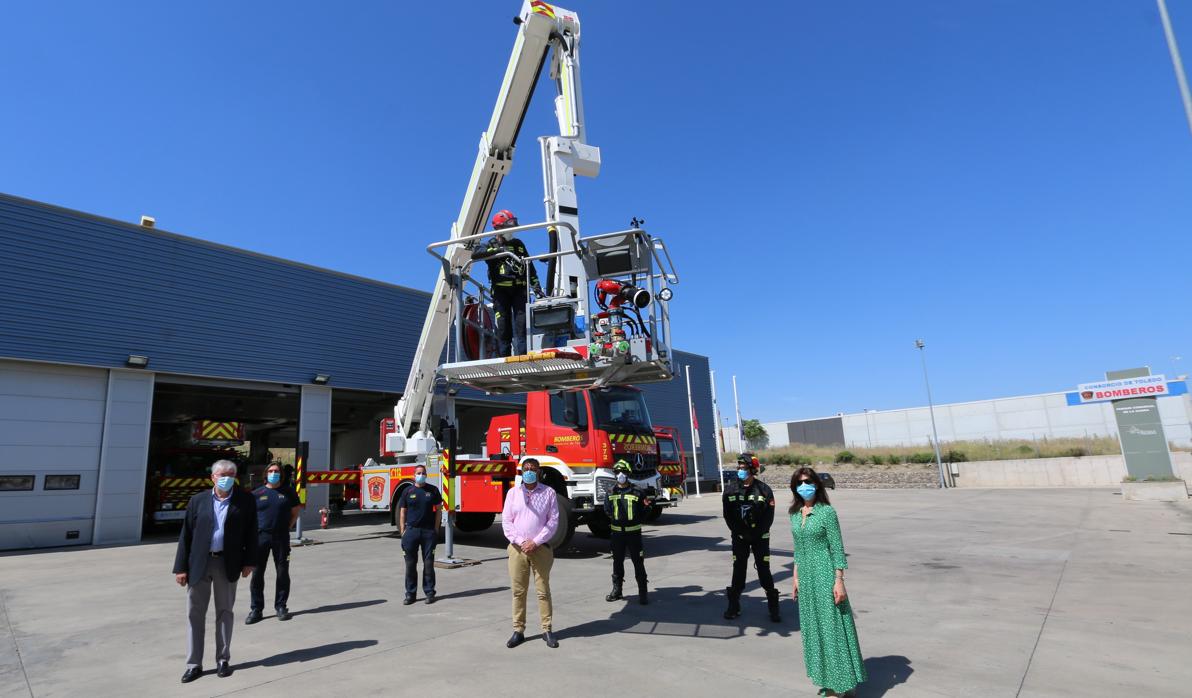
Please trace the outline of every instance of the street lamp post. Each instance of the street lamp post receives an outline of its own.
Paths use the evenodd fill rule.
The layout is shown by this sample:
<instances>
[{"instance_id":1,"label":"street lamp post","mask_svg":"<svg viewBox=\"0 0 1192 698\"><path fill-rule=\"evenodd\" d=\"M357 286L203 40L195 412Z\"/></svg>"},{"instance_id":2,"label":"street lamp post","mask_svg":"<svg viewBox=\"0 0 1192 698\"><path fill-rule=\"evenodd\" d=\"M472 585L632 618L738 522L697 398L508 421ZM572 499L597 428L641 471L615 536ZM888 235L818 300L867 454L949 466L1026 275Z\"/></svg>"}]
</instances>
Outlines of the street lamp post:
<instances>
[{"instance_id":1,"label":"street lamp post","mask_svg":"<svg viewBox=\"0 0 1192 698\"><path fill-rule=\"evenodd\" d=\"M1157 0L1159 13L1175 74L1190 131L1192 131L1192 89L1189 88L1176 39L1167 10L1165 0Z\"/></svg>"},{"instance_id":2,"label":"street lamp post","mask_svg":"<svg viewBox=\"0 0 1192 698\"><path fill-rule=\"evenodd\" d=\"M932 428L933 445L936 458L941 488L946 488L947 485L940 452L938 434L934 417L934 411L929 382L924 350L925 348L925 342L921 339L915 339L915 347L920 350L920 353L929 406L929 411Z\"/></svg>"}]
</instances>

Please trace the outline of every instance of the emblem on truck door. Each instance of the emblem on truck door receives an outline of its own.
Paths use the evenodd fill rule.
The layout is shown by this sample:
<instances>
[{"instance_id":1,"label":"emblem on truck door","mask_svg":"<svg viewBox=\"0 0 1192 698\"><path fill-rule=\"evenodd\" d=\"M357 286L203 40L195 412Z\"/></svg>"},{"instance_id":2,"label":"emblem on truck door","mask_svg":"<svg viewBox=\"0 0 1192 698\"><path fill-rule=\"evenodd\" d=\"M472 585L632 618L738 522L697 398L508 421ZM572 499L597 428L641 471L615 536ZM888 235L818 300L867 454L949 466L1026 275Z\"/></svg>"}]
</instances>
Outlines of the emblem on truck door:
<instances>
[{"instance_id":1,"label":"emblem on truck door","mask_svg":"<svg viewBox=\"0 0 1192 698\"><path fill-rule=\"evenodd\" d=\"M367 488L370 501L375 502L380 502L383 497L385 478L378 476L374 476L367 479Z\"/></svg>"}]
</instances>

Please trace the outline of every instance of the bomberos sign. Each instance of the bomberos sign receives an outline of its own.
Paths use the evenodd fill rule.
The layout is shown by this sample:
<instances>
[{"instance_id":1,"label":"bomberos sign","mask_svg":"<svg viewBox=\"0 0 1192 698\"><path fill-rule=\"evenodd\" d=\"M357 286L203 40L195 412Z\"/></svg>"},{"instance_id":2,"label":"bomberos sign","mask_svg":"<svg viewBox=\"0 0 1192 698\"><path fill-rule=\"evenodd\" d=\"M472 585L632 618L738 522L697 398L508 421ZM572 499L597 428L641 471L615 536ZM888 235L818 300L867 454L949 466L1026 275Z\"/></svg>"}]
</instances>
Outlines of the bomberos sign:
<instances>
[{"instance_id":1,"label":"bomberos sign","mask_svg":"<svg viewBox=\"0 0 1192 698\"><path fill-rule=\"evenodd\" d=\"M1168 385L1163 375L1148 376L1096 382L1079 385L1076 394L1080 404L1144 397L1163 397L1170 394Z\"/></svg>"}]
</instances>

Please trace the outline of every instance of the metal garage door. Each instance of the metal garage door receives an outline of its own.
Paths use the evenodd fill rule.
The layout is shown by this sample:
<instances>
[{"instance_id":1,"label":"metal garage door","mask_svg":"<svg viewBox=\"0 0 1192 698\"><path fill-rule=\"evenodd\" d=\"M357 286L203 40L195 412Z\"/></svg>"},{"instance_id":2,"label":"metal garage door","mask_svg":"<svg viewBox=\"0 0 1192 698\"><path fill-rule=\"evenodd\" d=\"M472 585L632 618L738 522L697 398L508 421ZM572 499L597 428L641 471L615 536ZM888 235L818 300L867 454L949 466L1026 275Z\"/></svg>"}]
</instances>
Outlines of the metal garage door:
<instances>
[{"instance_id":1,"label":"metal garage door","mask_svg":"<svg viewBox=\"0 0 1192 698\"><path fill-rule=\"evenodd\" d=\"M0 550L91 543L108 380L107 370L0 361Z\"/></svg>"}]
</instances>

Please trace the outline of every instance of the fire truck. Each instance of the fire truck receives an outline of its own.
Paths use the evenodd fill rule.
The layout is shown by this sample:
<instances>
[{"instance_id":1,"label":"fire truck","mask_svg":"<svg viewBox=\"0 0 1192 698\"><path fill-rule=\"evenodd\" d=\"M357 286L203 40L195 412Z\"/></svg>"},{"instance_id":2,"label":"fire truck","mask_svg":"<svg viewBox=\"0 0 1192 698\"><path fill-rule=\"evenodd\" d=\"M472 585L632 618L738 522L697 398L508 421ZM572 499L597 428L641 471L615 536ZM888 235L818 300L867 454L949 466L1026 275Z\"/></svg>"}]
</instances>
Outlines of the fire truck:
<instances>
[{"instance_id":1,"label":"fire truck","mask_svg":"<svg viewBox=\"0 0 1192 698\"><path fill-rule=\"evenodd\" d=\"M455 494L454 519L456 529L471 533L491 526L517 476L517 464L526 457L536 458L542 466L542 482L560 493L561 512L566 514L570 530L586 523L594 536L607 537L609 530L602 508L605 493L616 483L610 467L621 458L630 463L633 481L653 499L655 519L664 508L676 506L682 497L683 464L659 462L660 442L673 448L674 428L652 426L642 391L634 387L620 386L569 392L540 391L528 394L525 418L516 412L491 418L481 456L461 456L455 460L454 474L444 483L445 465L437 459L439 477L430 480ZM413 481L414 465L381 465L372 460L361 469L361 509L379 511L391 510L391 505ZM393 419L386 419L382 425L382 444L396 428ZM400 454L383 451L382 458L392 459ZM560 533L562 543L570 536L571 531Z\"/></svg>"},{"instance_id":2,"label":"fire truck","mask_svg":"<svg viewBox=\"0 0 1192 698\"><path fill-rule=\"evenodd\" d=\"M210 466L213 461L223 459L243 464L244 454L235 448L245 443L244 423L203 419L194 421L182 429L160 440L163 445L150 454L144 521L146 529L161 523L183 520L189 499L195 494L211 487Z\"/></svg>"},{"instance_id":3,"label":"fire truck","mask_svg":"<svg viewBox=\"0 0 1192 698\"><path fill-rule=\"evenodd\" d=\"M447 555L452 556L452 529L475 530L491 525L509 489L518 481L520 461L532 456L543 464L542 483L555 490L566 522L551 544L560 546L583 521L600 531L604 494L615 479L610 465L625 457L634 469L632 482L653 491L661 507L678 500L660 482L657 438L640 391L631 386L673 378L669 304L678 278L664 240L645 231L644 222L634 217L628 228L588 235L581 232L575 177L597 177L601 163L600 149L587 143L580 75L580 21L575 12L537 0L526 0L514 20L517 35L488 127L481 135L475 165L449 239L426 246L440 268L406 385L392 417L382 421L380 452L384 465L370 459L359 472L361 509L385 510L411 480L416 465L427 465L429 479L443 491L449 516ZM544 69L555 84L554 108L559 134L539 138L543 171L545 220L502 229L548 251L523 258L503 251L524 272L528 288L532 263L546 267L544 289L527 296L525 353L499 357L493 350L492 298L487 285L473 275L473 257L493 233L484 232L501 184L512 167L516 141L534 91ZM527 393L526 418L513 413L492 419L481 454L460 454L456 448L455 394L464 386L492 394ZM352 471L321 474L310 471L311 483Z\"/></svg>"},{"instance_id":4,"label":"fire truck","mask_svg":"<svg viewBox=\"0 0 1192 698\"><path fill-rule=\"evenodd\" d=\"M661 477L661 486L675 501L681 501L686 493L687 464L682 442L677 428L668 426L655 426L655 435L659 452L659 473ZM648 520L655 521L662 515L665 507L654 505Z\"/></svg>"}]
</instances>

